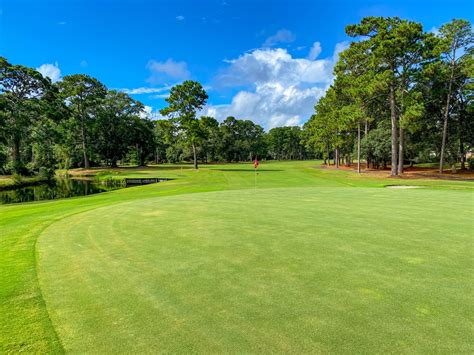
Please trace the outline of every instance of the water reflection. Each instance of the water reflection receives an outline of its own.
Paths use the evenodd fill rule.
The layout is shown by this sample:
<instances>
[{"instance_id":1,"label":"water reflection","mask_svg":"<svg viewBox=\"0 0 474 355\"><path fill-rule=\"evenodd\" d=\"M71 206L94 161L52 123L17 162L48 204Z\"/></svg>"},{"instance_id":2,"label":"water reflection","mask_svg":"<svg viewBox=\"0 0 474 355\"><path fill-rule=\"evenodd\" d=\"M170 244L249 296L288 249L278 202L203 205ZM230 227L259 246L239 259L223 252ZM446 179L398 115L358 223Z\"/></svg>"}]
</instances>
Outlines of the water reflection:
<instances>
[{"instance_id":1,"label":"water reflection","mask_svg":"<svg viewBox=\"0 0 474 355\"><path fill-rule=\"evenodd\" d=\"M109 180L105 182L99 182L95 180L87 179L57 178L48 183L44 183L36 186L21 187L13 190L0 191L0 204L14 203L47 200L89 195L114 190L126 187L124 181L118 180Z\"/></svg>"}]
</instances>

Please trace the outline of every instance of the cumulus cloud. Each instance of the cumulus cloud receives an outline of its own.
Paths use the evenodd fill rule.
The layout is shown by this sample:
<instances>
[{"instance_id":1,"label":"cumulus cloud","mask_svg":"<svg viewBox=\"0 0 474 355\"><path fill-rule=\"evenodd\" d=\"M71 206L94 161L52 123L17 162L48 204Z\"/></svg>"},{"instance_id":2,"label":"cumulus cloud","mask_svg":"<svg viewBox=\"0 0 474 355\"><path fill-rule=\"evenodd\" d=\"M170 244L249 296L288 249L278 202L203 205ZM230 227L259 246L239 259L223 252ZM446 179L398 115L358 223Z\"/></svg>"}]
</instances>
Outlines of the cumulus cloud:
<instances>
[{"instance_id":1,"label":"cumulus cloud","mask_svg":"<svg viewBox=\"0 0 474 355\"><path fill-rule=\"evenodd\" d=\"M251 84L259 85L264 83L273 82L279 82L286 86L303 83L329 83L332 79L332 59L311 60L304 58L293 58L286 49L279 48L273 49L258 49L242 55L236 59L225 61L231 65L221 73L218 78L218 85L231 86Z\"/></svg>"},{"instance_id":2,"label":"cumulus cloud","mask_svg":"<svg viewBox=\"0 0 474 355\"><path fill-rule=\"evenodd\" d=\"M121 91L127 94L131 95L150 94L154 94L162 92L170 89L170 86L163 86L165 87L153 88L149 87L129 88L123 88L118 90Z\"/></svg>"},{"instance_id":3,"label":"cumulus cloud","mask_svg":"<svg viewBox=\"0 0 474 355\"><path fill-rule=\"evenodd\" d=\"M187 67L187 63L183 61L177 62L170 58L164 62L159 62L154 60L150 60L146 66L150 73L150 77L146 81L152 84L162 83L168 79L174 79L181 80L189 78L190 73Z\"/></svg>"},{"instance_id":4,"label":"cumulus cloud","mask_svg":"<svg viewBox=\"0 0 474 355\"><path fill-rule=\"evenodd\" d=\"M284 86L279 83L266 83L257 86L255 91L241 91L236 94L229 105L209 106L204 109L203 115L209 115L221 120L228 116L233 116L243 119L251 119L265 128L268 129L278 126L286 126L299 125L311 115L316 101L324 94L325 88L314 87L310 88L302 89L295 85Z\"/></svg>"},{"instance_id":5,"label":"cumulus cloud","mask_svg":"<svg viewBox=\"0 0 474 355\"><path fill-rule=\"evenodd\" d=\"M314 60L318 57L322 50L320 42L314 42L313 45L310 50L308 55L308 59L313 60Z\"/></svg>"},{"instance_id":6,"label":"cumulus cloud","mask_svg":"<svg viewBox=\"0 0 474 355\"><path fill-rule=\"evenodd\" d=\"M337 62L339 58L339 54L349 47L350 46L349 42L345 41L344 41L336 44L334 51L333 58L334 63L336 63Z\"/></svg>"},{"instance_id":7,"label":"cumulus cloud","mask_svg":"<svg viewBox=\"0 0 474 355\"><path fill-rule=\"evenodd\" d=\"M159 111L154 110L152 106L145 105L143 110L140 112L139 116L144 119L145 118L151 119L154 120L162 119L166 119L166 117L162 116L159 112Z\"/></svg>"},{"instance_id":8,"label":"cumulus cloud","mask_svg":"<svg viewBox=\"0 0 474 355\"><path fill-rule=\"evenodd\" d=\"M178 15L177 17L176 15L176 20L181 21L182 21L186 18L182 15Z\"/></svg>"},{"instance_id":9,"label":"cumulus cloud","mask_svg":"<svg viewBox=\"0 0 474 355\"><path fill-rule=\"evenodd\" d=\"M286 29L282 29L277 31L274 35L268 37L262 45L264 47L271 47L276 45L277 44L285 43L289 43L293 42L296 38L296 36L290 31Z\"/></svg>"},{"instance_id":10,"label":"cumulus cloud","mask_svg":"<svg viewBox=\"0 0 474 355\"><path fill-rule=\"evenodd\" d=\"M236 59L228 61L229 65L216 79L216 86L220 87L241 85L245 87L233 97L230 104L224 105L208 105L201 114L215 116L219 121L230 115L243 119L251 119L267 129L284 125L300 125L306 121L314 111L314 105L325 92L333 80L332 70L341 50L348 46L343 43L337 43L332 56L323 59L295 58L285 49L279 48L273 48L259 49L242 55ZM321 51L320 44L316 41L312 48Z\"/></svg>"},{"instance_id":11,"label":"cumulus cloud","mask_svg":"<svg viewBox=\"0 0 474 355\"><path fill-rule=\"evenodd\" d=\"M167 93L153 95L149 97L152 99L165 99L169 97L170 95L170 94L168 91Z\"/></svg>"},{"instance_id":12,"label":"cumulus cloud","mask_svg":"<svg viewBox=\"0 0 474 355\"><path fill-rule=\"evenodd\" d=\"M439 35L439 28L438 28L435 26L434 26L428 31L431 33L432 33L437 36Z\"/></svg>"},{"instance_id":13,"label":"cumulus cloud","mask_svg":"<svg viewBox=\"0 0 474 355\"><path fill-rule=\"evenodd\" d=\"M59 68L57 61L56 63L52 64L46 63L35 69L39 72L45 77L49 77L50 78L52 82L56 82L60 80L61 80L61 72Z\"/></svg>"},{"instance_id":14,"label":"cumulus cloud","mask_svg":"<svg viewBox=\"0 0 474 355\"><path fill-rule=\"evenodd\" d=\"M143 118L147 118L151 117L153 110L154 109L150 106L145 105L143 110L140 113L140 117Z\"/></svg>"}]
</instances>

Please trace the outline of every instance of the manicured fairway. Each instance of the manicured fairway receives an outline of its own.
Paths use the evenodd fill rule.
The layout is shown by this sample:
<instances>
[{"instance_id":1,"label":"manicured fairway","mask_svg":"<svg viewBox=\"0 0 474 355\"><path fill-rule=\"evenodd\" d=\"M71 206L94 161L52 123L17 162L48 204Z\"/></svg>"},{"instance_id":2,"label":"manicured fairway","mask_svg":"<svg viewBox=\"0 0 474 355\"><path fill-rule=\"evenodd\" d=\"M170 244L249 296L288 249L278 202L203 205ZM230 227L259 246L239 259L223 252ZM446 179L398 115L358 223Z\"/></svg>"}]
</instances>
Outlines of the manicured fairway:
<instances>
[{"instance_id":1,"label":"manicured fairway","mask_svg":"<svg viewBox=\"0 0 474 355\"><path fill-rule=\"evenodd\" d=\"M1 206L0 301L7 318L1 319L0 351L141 352L369 352L446 353L473 352L473 229L474 197L471 183L385 180L360 177L353 173L314 169L315 162L263 164L255 190L253 172L246 166L215 166L196 172L189 170L158 170L150 173L180 178L166 183L117 191L87 198L14 206ZM436 186L417 189L385 189L384 184L430 184Z\"/></svg>"}]
</instances>

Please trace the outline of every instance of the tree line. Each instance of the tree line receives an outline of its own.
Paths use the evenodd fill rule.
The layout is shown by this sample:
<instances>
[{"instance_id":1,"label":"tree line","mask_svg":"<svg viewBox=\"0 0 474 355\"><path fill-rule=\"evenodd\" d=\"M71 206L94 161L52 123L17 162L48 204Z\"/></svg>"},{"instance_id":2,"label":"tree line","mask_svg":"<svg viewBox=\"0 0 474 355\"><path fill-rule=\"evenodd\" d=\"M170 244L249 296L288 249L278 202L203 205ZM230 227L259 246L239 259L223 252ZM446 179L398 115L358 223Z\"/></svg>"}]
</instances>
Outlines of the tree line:
<instances>
[{"instance_id":1,"label":"tree line","mask_svg":"<svg viewBox=\"0 0 474 355\"><path fill-rule=\"evenodd\" d=\"M231 162L250 160L256 158L301 159L307 155L301 127L281 127L265 132L263 128L250 120L240 120L230 116L220 123L213 117L197 117L197 110L201 109L207 100L207 94L200 83L188 80L172 88L168 100L169 106L160 111L170 119L153 120L146 116L143 104L122 92L108 89L96 79L82 74L70 75L55 83L34 69L21 65L10 64L5 58L0 58L0 173L28 175L34 174L53 175L56 168L66 169L78 167L105 166L115 167L119 164L143 165L153 163L193 161L196 168L199 161L204 162L226 161Z\"/></svg>"},{"instance_id":2,"label":"tree line","mask_svg":"<svg viewBox=\"0 0 474 355\"><path fill-rule=\"evenodd\" d=\"M337 166L343 161L357 161L360 172L362 160L376 168L390 166L392 176L403 173L404 165L438 160L439 171L443 172L445 165L466 167L466 156L474 147L473 65L473 35L471 25L468 21L456 19L440 27L437 33L424 32L421 24L397 18L367 17L358 24L346 26L346 34L356 39L341 55L334 71L335 81L315 106L315 113L305 125L305 129L309 131L310 141L316 151L321 152L326 160L333 158ZM474 169L474 163L471 159L470 165Z\"/></svg>"},{"instance_id":3,"label":"tree line","mask_svg":"<svg viewBox=\"0 0 474 355\"><path fill-rule=\"evenodd\" d=\"M59 82L53 83L35 70L24 66L11 64L4 58L0 58L0 173L16 173L26 175L36 173L51 175L56 168L69 168L79 166L88 168L92 165L105 164L116 166L118 161L125 160L143 163L150 149L149 143L153 138L153 122L140 116L144 105L121 92L108 89L97 80L86 75L78 74L67 76Z\"/></svg>"},{"instance_id":4,"label":"tree line","mask_svg":"<svg viewBox=\"0 0 474 355\"><path fill-rule=\"evenodd\" d=\"M397 18L367 17L358 24L347 26L346 33L355 39L340 55L334 70L335 80L326 93L315 105L315 112L303 127L277 127L265 132L261 126L248 119L244 120L230 116L221 122L209 116L198 117L209 96L199 82L188 80L171 88L166 107L159 112L168 119L153 120L146 116L143 104L120 91L110 90L96 79L82 74L70 75L55 83L32 68L10 63L0 56L0 173L41 174L52 175L55 169L125 164L141 165L155 163L192 161L196 169L199 163L248 161L256 158L281 160L323 158L328 165L332 158L337 168L342 163L356 162L360 172L362 162L373 168L390 168L392 176L402 173L406 164L438 161L441 173L445 164L466 166L468 152L474 148L473 61L473 36L470 22L457 19L442 26L437 34L424 32L421 24ZM474 167L472 158L469 163Z\"/></svg>"}]
</instances>

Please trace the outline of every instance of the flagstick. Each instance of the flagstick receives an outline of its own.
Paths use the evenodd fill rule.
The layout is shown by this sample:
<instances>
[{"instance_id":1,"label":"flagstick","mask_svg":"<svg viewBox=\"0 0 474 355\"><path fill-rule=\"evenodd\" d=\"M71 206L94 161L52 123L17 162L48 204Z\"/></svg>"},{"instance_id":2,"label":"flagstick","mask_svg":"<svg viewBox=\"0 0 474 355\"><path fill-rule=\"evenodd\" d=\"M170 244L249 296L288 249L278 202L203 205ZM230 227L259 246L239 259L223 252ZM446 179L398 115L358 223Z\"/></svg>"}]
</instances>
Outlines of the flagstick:
<instances>
[{"instance_id":1,"label":"flagstick","mask_svg":"<svg viewBox=\"0 0 474 355\"><path fill-rule=\"evenodd\" d=\"M257 188L257 170L258 169L254 168L255 185L255 191Z\"/></svg>"}]
</instances>

